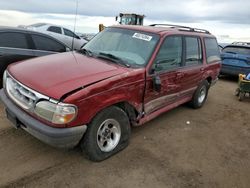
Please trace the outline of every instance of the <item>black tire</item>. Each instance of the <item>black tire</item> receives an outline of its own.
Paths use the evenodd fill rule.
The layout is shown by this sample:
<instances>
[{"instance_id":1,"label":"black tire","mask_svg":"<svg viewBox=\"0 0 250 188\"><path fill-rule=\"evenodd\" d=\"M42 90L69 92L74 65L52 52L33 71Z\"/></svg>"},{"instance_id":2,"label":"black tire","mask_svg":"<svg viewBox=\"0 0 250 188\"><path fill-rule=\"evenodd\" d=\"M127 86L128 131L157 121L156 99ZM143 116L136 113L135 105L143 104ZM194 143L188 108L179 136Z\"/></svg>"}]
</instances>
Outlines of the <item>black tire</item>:
<instances>
[{"instance_id":1,"label":"black tire","mask_svg":"<svg viewBox=\"0 0 250 188\"><path fill-rule=\"evenodd\" d=\"M81 142L81 146L82 150L86 153L88 158L93 161L100 161L104 160L108 158L127 147L129 143L130 133L131 133L130 124L129 120L126 113L120 108L115 106L112 106L105 109L96 115L88 126L88 128L83 140ZM100 145L99 147L100 142L98 142L100 136L97 135L102 129L105 124L105 122L111 120L115 120L115 121L119 123L120 129L120 137L119 141L117 141L118 144L110 151L102 151Z\"/></svg>"},{"instance_id":2,"label":"black tire","mask_svg":"<svg viewBox=\"0 0 250 188\"><path fill-rule=\"evenodd\" d=\"M200 85L197 88L190 103L191 107L195 108L193 109L201 108L204 104L206 101L208 93L209 88L209 84L207 80L203 80L205 81L202 81ZM202 94L205 94L204 98L202 99L204 100L200 100L199 97L201 96L201 92L205 92Z\"/></svg>"}]
</instances>

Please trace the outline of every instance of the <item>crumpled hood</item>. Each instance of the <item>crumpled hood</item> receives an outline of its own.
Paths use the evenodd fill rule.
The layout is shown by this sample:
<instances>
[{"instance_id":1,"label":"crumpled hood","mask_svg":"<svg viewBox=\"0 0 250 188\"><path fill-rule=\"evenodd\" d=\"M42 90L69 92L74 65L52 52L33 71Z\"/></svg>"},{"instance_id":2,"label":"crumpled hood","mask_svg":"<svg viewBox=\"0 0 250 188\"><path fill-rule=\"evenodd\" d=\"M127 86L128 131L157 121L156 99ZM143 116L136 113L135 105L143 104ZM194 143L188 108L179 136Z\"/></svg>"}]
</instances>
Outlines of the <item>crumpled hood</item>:
<instances>
[{"instance_id":1,"label":"crumpled hood","mask_svg":"<svg viewBox=\"0 0 250 188\"><path fill-rule=\"evenodd\" d=\"M76 52L67 52L69 53L64 53L46 56L32 59L10 65L8 68L9 73L17 80L28 87L40 93L50 97L58 100L65 94L79 88L114 76L127 72L127 69L114 64L110 64L103 60L83 55Z\"/></svg>"}]
</instances>

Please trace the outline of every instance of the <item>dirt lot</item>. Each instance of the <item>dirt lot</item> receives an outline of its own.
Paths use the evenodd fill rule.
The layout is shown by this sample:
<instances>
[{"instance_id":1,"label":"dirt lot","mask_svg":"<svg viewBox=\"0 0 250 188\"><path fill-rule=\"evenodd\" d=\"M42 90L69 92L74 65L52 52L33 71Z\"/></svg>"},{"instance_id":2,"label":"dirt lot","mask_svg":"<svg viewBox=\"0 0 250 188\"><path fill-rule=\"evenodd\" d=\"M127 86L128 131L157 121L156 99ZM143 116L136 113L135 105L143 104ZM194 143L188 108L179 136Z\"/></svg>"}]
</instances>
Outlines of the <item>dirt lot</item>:
<instances>
[{"instance_id":1,"label":"dirt lot","mask_svg":"<svg viewBox=\"0 0 250 188\"><path fill-rule=\"evenodd\" d=\"M94 163L86 160L78 149L67 151L57 150L42 143L23 131L17 130L11 127L4 114L2 104L0 110L0 187L112 187L206 187L211 188L215 187L236 188L250 186L250 119L249 112L250 100L239 102L233 94L237 84L237 80L225 79L221 79L211 90L206 104L202 109L196 110L190 109L185 105L164 114L152 121L141 127L133 128L131 142L128 148L111 158L100 163ZM190 120L190 125L185 123Z\"/></svg>"}]
</instances>

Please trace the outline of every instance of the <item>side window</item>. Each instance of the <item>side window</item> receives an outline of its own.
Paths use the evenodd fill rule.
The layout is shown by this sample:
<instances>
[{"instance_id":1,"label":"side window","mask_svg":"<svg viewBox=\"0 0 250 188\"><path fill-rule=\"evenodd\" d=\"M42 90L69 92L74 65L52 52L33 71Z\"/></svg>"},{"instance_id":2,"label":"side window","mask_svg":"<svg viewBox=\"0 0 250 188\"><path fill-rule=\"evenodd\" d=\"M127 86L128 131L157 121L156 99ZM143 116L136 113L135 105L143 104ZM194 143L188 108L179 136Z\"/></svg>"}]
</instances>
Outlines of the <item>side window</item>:
<instances>
[{"instance_id":1,"label":"side window","mask_svg":"<svg viewBox=\"0 0 250 188\"><path fill-rule=\"evenodd\" d=\"M46 30L49 31L56 33L61 34L62 34L62 32L60 27L51 26Z\"/></svg>"},{"instance_id":2,"label":"side window","mask_svg":"<svg viewBox=\"0 0 250 188\"><path fill-rule=\"evenodd\" d=\"M199 39L195 37L185 37L186 45L186 55L185 62L187 66L189 65L193 65L197 64L202 63L201 47L200 43L200 39Z\"/></svg>"},{"instance_id":3,"label":"side window","mask_svg":"<svg viewBox=\"0 0 250 188\"><path fill-rule=\"evenodd\" d=\"M215 38L205 38L205 43L206 53L207 63L213 63L213 62L221 60L218 46L217 42Z\"/></svg>"},{"instance_id":4,"label":"side window","mask_svg":"<svg viewBox=\"0 0 250 188\"><path fill-rule=\"evenodd\" d=\"M28 44L26 39L25 34L21 33L13 33L10 32L6 33L0 33L0 47L6 47L17 48L21 48L28 49Z\"/></svg>"},{"instance_id":5,"label":"side window","mask_svg":"<svg viewBox=\"0 0 250 188\"><path fill-rule=\"evenodd\" d=\"M170 36L165 39L157 55L154 64L156 72L157 71L166 70L170 70L181 66L182 60L182 37L180 36Z\"/></svg>"},{"instance_id":6,"label":"side window","mask_svg":"<svg viewBox=\"0 0 250 188\"><path fill-rule=\"evenodd\" d=\"M34 42L35 46L37 50L49 51L58 52L65 52L66 50L65 46L61 44L58 42L46 37L38 35L32 35L32 38Z\"/></svg>"},{"instance_id":7,"label":"side window","mask_svg":"<svg viewBox=\"0 0 250 188\"><path fill-rule=\"evenodd\" d=\"M63 28L64 32L65 35L71 37L75 37L76 39L76 35L71 31L67 29Z\"/></svg>"}]
</instances>

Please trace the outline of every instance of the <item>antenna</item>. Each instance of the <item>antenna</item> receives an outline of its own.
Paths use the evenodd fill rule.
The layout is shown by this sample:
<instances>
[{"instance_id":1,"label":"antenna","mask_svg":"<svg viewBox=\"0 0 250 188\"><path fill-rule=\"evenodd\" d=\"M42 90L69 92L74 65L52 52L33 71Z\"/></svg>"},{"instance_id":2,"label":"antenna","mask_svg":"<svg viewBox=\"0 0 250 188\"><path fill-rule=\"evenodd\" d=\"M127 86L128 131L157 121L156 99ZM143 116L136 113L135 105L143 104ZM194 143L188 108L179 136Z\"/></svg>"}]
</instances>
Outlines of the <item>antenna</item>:
<instances>
[{"instance_id":1,"label":"antenna","mask_svg":"<svg viewBox=\"0 0 250 188\"><path fill-rule=\"evenodd\" d=\"M74 27L74 35L75 33L76 23L78 11L78 0L76 0L76 7L75 14ZM74 41L75 37L73 35L72 46L72 52L74 49Z\"/></svg>"}]
</instances>

